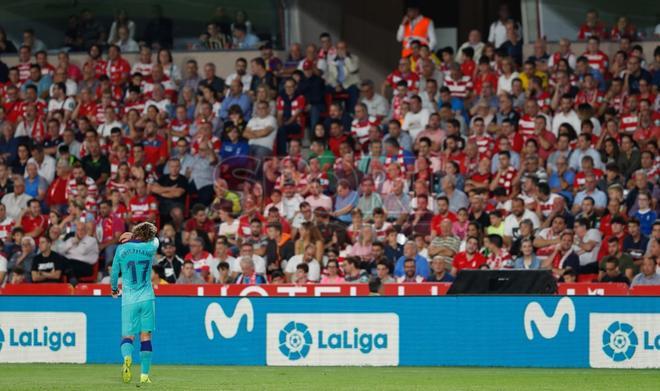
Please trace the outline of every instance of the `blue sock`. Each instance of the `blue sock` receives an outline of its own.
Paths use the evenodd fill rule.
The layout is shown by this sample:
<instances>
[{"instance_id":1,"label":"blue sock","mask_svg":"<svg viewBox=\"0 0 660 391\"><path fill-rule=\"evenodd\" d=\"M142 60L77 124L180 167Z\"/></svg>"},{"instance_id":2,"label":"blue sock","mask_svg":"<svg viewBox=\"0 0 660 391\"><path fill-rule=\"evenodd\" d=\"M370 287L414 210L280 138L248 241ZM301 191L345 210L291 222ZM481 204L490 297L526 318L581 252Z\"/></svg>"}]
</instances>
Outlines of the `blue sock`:
<instances>
[{"instance_id":1,"label":"blue sock","mask_svg":"<svg viewBox=\"0 0 660 391\"><path fill-rule=\"evenodd\" d=\"M132 357L133 349L134 349L133 340L129 338L123 338L121 342L121 347L120 345L121 353L123 358L127 357Z\"/></svg>"},{"instance_id":2,"label":"blue sock","mask_svg":"<svg viewBox=\"0 0 660 391\"><path fill-rule=\"evenodd\" d=\"M141 374L149 375L151 365L152 355L152 345L150 340L146 341L142 341L141 344L140 356L141 364Z\"/></svg>"}]
</instances>

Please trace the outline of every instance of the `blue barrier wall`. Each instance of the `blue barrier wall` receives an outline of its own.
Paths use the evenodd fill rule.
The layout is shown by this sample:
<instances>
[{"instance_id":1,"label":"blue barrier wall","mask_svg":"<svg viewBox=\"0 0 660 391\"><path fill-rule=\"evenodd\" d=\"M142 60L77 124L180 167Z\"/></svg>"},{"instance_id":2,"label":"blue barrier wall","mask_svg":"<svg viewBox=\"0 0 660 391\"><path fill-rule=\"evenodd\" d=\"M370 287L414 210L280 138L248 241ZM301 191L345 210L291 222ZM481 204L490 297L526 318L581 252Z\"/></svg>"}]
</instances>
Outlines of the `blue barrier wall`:
<instances>
[{"instance_id":1,"label":"blue barrier wall","mask_svg":"<svg viewBox=\"0 0 660 391\"><path fill-rule=\"evenodd\" d=\"M240 365L413 365L559 367L660 367L660 298L650 297L467 297L243 298L161 297L157 299L154 341L154 363ZM0 302L0 362L69 362L114 363L119 362L120 320L120 301L102 297L1 297Z\"/></svg>"}]
</instances>

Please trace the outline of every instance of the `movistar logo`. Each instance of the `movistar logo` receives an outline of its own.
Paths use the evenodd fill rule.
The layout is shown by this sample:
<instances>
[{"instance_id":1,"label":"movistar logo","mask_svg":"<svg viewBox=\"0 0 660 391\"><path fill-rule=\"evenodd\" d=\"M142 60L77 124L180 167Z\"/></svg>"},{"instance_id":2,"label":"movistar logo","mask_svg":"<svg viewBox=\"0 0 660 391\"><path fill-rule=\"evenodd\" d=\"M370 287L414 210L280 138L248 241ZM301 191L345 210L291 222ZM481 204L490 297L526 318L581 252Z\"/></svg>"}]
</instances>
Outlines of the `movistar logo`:
<instances>
[{"instance_id":1,"label":"movistar logo","mask_svg":"<svg viewBox=\"0 0 660 391\"><path fill-rule=\"evenodd\" d=\"M54 332L49 330L47 325L40 329L38 328L23 330L19 330L15 328L9 328L8 331L9 338L7 342L9 347L23 347L27 348L34 347L46 347L52 351L57 352L63 347L76 347L76 332ZM0 328L0 351L2 350L5 339L4 331Z\"/></svg>"},{"instance_id":2,"label":"movistar logo","mask_svg":"<svg viewBox=\"0 0 660 391\"><path fill-rule=\"evenodd\" d=\"M613 360L613 361L618 362L629 360L634 356L638 343L638 338L632 325L616 321L611 324L608 328L603 331L602 342L603 340L603 352Z\"/></svg>"},{"instance_id":3,"label":"movistar logo","mask_svg":"<svg viewBox=\"0 0 660 391\"><path fill-rule=\"evenodd\" d=\"M574 305L571 299L567 297L563 297L558 302L554 314L548 316L538 302L530 302L525 309L523 322L526 335L529 340L533 340L535 334L531 325L535 325L538 332L544 339L551 339L557 336L563 319L566 316L568 323L568 332L574 332L576 325L576 313Z\"/></svg>"},{"instance_id":4,"label":"movistar logo","mask_svg":"<svg viewBox=\"0 0 660 391\"><path fill-rule=\"evenodd\" d=\"M213 340L215 335L213 325L217 329L219 333L223 338L230 339L236 336L238 332L241 321L245 316L247 332L252 332L254 325L254 312L251 302L246 298L242 298L238 302L232 316L227 316L220 305L216 303L212 303L207 307L205 315L205 327L207 336L209 340Z\"/></svg>"},{"instance_id":5,"label":"movistar logo","mask_svg":"<svg viewBox=\"0 0 660 391\"><path fill-rule=\"evenodd\" d=\"M306 357L309 353L312 346L320 350L324 350L328 349L333 350L339 349L356 350L364 354L369 354L375 349L379 350L388 348L388 333L371 333L361 332L357 327L350 330L329 333L321 329L316 332L316 344L315 344L309 327L304 323L292 321L284 326L279 334L279 349L282 354L292 361L298 360Z\"/></svg>"}]
</instances>

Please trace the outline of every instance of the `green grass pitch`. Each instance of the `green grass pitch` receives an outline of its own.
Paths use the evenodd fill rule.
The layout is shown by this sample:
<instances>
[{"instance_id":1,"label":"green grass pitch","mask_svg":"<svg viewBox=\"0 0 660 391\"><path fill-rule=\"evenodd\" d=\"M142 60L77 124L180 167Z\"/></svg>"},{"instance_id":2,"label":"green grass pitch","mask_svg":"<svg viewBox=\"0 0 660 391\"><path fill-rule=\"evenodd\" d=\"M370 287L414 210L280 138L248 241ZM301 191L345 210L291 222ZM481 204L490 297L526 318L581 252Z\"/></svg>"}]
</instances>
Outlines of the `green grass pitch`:
<instances>
[{"instance_id":1,"label":"green grass pitch","mask_svg":"<svg viewBox=\"0 0 660 391\"><path fill-rule=\"evenodd\" d=\"M660 370L540 369L492 368L401 367L397 368L353 367L291 367L164 366L154 365L152 369L153 384L146 388L157 390L297 390L468 390L553 390L609 390L660 390ZM1 364L0 369L0 390L135 390L139 376L139 364L133 366L133 380L131 384L122 384L119 365L17 364Z\"/></svg>"}]
</instances>

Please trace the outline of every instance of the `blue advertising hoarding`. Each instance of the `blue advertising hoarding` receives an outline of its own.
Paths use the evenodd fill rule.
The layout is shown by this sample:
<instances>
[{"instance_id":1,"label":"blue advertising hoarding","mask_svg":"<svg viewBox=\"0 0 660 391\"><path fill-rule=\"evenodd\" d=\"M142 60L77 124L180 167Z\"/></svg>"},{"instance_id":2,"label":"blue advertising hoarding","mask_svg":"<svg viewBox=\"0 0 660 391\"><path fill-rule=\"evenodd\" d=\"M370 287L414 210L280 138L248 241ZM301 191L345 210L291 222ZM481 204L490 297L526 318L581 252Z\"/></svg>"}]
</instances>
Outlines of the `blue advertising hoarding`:
<instances>
[{"instance_id":1,"label":"blue advertising hoarding","mask_svg":"<svg viewBox=\"0 0 660 391\"><path fill-rule=\"evenodd\" d=\"M660 367L660 297L620 297L446 296L442 297L386 297L260 298L158 297L156 309L157 318L154 339L154 363L236 365L378 365L558 367ZM119 361L120 319L120 301L104 297L1 297L0 302L0 362L66 362L115 363Z\"/></svg>"}]
</instances>

